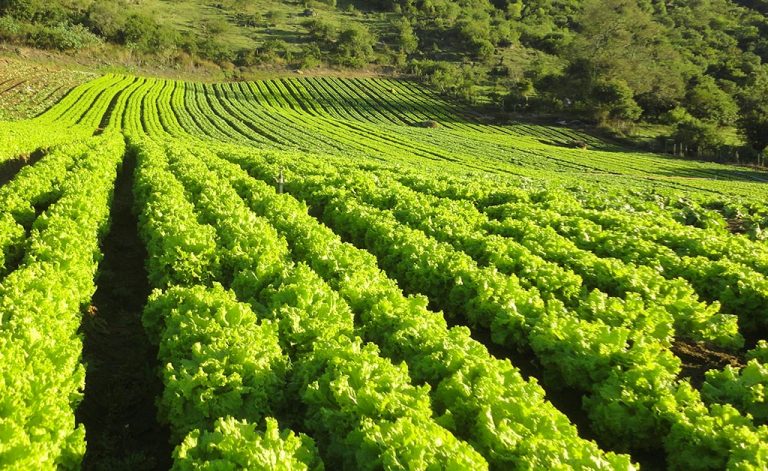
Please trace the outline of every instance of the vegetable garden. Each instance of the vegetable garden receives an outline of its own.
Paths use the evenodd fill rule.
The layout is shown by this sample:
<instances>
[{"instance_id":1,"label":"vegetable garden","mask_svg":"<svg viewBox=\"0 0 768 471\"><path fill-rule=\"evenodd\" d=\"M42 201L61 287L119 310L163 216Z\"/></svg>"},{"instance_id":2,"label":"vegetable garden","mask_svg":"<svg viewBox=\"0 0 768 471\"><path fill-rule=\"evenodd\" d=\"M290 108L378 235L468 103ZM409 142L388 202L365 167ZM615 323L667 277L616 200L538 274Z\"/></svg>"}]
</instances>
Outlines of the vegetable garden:
<instances>
[{"instance_id":1,"label":"vegetable garden","mask_svg":"<svg viewBox=\"0 0 768 471\"><path fill-rule=\"evenodd\" d=\"M34 120L0 122L0 166L11 168L0 193L0 467L11 469L159 469L638 469L765 469L768 465L768 247L766 243L768 172L636 152L570 128L523 123L489 124L485 118L414 83L399 80L308 78L208 84L106 75L79 85Z\"/></svg>"}]
</instances>

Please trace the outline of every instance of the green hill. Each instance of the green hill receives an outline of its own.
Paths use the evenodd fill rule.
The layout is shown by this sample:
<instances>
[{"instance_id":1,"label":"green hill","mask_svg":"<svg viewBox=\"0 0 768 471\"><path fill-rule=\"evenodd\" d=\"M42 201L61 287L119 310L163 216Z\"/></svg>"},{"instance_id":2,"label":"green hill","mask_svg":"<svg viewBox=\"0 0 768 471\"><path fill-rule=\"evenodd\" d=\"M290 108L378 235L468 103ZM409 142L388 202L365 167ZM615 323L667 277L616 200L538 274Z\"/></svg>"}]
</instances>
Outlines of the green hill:
<instances>
[{"instance_id":1,"label":"green hill","mask_svg":"<svg viewBox=\"0 0 768 471\"><path fill-rule=\"evenodd\" d=\"M0 3L0 41L56 51L57 60L71 56L92 69L151 74L175 78L238 79L271 77L299 70L314 74L329 69L351 73L405 74L425 81L444 95L486 105L488 112L543 116L556 120L579 120L604 127L614 134L633 136L655 151L662 150L673 141L688 157L741 159L761 163L768 127L766 71L768 22L763 3L744 0L710 0L698 2L674 2L651 0L381 0L374 2L305 0L300 2L271 0L5 0Z\"/></svg>"}]
</instances>

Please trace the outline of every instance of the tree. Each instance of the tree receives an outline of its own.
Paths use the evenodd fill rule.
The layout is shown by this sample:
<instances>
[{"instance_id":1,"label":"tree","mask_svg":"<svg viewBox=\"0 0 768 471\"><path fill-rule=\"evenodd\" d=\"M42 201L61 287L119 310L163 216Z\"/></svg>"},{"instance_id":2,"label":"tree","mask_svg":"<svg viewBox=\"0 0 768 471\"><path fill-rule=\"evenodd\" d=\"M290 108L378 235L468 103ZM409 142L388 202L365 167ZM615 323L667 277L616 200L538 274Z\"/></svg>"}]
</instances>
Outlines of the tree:
<instances>
[{"instance_id":1,"label":"tree","mask_svg":"<svg viewBox=\"0 0 768 471\"><path fill-rule=\"evenodd\" d=\"M495 47L490 40L490 32L491 28L487 17L481 18L464 19L459 22L458 29L461 44L477 59L483 61L488 61L493 55L495 51Z\"/></svg>"},{"instance_id":2,"label":"tree","mask_svg":"<svg viewBox=\"0 0 768 471\"><path fill-rule=\"evenodd\" d=\"M601 123L607 123L611 122L616 123L632 122L638 120L642 113L642 110L635 101L633 97L633 92L624 80L614 79L605 81L601 80L594 85L590 95L591 108L596 119Z\"/></svg>"},{"instance_id":3,"label":"tree","mask_svg":"<svg viewBox=\"0 0 768 471\"><path fill-rule=\"evenodd\" d=\"M742 4L750 8L752 8L764 14L768 14L768 0L737 0L737 2Z\"/></svg>"},{"instance_id":4,"label":"tree","mask_svg":"<svg viewBox=\"0 0 768 471\"><path fill-rule=\"evenodd\" d=\"M635 96L652 92L658 100L675 102L683 97L685 88L682 59L668 41L669 31L654 19L651 7L642 8L637 0L586 0L582 13L577 18L579 32L565 52L572 66L578 64L581 73L579 79L595 85L599 78L603 83L624 83Z\"/></svg>"},{"instance_id":5,"label":"tree","mask_svg":"<svg viewBox=\"0 0 768 471\"><path fill-rule=\"evenodd\" d=\"M533 82L528 79L524 79L515 82L511 85L509 94L506 95L503 100L503 106L506 111L517 111L526 110L529 105L530 97L535 94L535 90Z\"/></svg>"},{"instance_id":6,"label":"tree","mask_svg":"<svg viewBox=\"0 0 768 471\"><path fill-rule=\"evenodd\" d=\"M400 51L406 54L410 54L416 51L419 45L418 39L409 20L405 16L398 21L396 21L394 25L396 29L397 39L396 45Z\"/></svg>"},{"instance_id":7,"label":"tree","mask_svg":"<svg viewBox=\"0 0 768 471\"><path fill-rule=\"evenodd\" d=\"M750 146L755 149L758 153L763 153L768 146L768 95L754 95L745 101L741 108L741 115L738 123L740 131Z\"/></svg>"},{"instance_id":8,"label":"tree","mask_svg":"<svg viewBox=\"0 0 768 471\"><path fill-rule=\"evenodd\" d=\"M704 122L696 118L691 117L682 121L677 124L673 138L695 154L700 156L704 151L716 149L721 144L721 139L718 133L717 127L713 124Z\"/></svg>"},{"instance_id":9,"label":"tree","mask_svg":"<svg viewBox=\"0 0 768 471\"><path fill-rule=\"evenodd\" d=\"M713 78L706 76L702 76L697 78L694 85L688 91L685 98L685 106L693 116L703 120L723 125L729 125L734 124L738 116L739 110L738 106L733 98L719 87Z\"/></svg>"},{"instance_id":10,"label":"tree","mask_svg":"<svg viewBox=\"0 0 768 471\"><path fill-rule=\"evenodd\" d=\"M464 64L460 66L452 62L436 61L424 61L422 62L413 62L411 66L414 74L425 77L429 84L441 93L449 96L458 97L470 101L476 100L475 89L475 84L479 83L484 77L484 70Z\"/></svg>"},{"instance_id":11,"label":"tree","mask_svg":"<svg viewBox=\"0 0 768 471\"><path fill-rule=\"evenodd\" d=\"M755 76L751 85L743 90L741 95L740 112L740 116L738 120L738 125L740 132L750 146L760 154L763 154L768 146L768 66L763 66Z\"/></svg>"},{"instance_id":12,"label":"tree","mask_svg":"<svg viewBox=\"0 0 768 471\"><path fill-rule=\"evenodd\" d=\"M362 25L352 24L344 29L339 33L334 52L334 56L339 64L352 67L362 67L368 64L373 58L373 49L376 39L374 35L366 28Z\"/></svg>"}]
</instances>

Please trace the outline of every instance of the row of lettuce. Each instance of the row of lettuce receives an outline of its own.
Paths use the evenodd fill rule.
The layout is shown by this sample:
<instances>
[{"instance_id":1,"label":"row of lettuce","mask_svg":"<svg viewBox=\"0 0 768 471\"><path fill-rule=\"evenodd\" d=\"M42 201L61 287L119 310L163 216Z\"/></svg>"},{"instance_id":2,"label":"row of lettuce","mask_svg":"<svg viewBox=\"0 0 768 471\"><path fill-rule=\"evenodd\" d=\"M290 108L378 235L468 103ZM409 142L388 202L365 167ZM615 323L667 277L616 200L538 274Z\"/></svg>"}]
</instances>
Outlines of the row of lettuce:
<instances>
[{"instance_id":1,"label":"row of lettuce","mask_svg":"<svg viewBox=\"0 0 768 471\"><path fill-rule=\"evenodd\" d=\"M347 82L339 79L290 79L220 84L205 84L140 78L148 85L132 95L146 108L173 106L167 115L169 124L180 125L187 132L221 140L356 155L364 158L375 154L388 160L406 163L416 156L435 165L457 171L464 169L505 176L515 174L535 177L539 168L554 176L558 170L566 167L591 174L637 174L632 166L610 170L620 160L615 152L597 152L586 155L574 149L554 148L547 143L565 143L575 139L589 141L588 136L555 127L516 124L507 126L481 125L448 103L434 99L427 90L416 88L409 82L369 80ZM628 185L634 189L675 188L682 191L664 193L694 195L694 203L683 202L685 217L695 224L715 224L724 229L724 217L736 221L752 236L759 238L768 213L755 197L745 204L718 193L717 185L704 179L718 177L723 168L688 162L674 165L655 156L632 154L632 160L643 166L665 165L674 171L702 167L702 180L653 180L653 186L633 177L608 186ZM445 129L427 130L414 128L412 124L422 122L427 116L442 122ZM145 93L153 86L168 89L171 93L146 99ZM743 170L744 179L754 182L763 177L750 170ZM735 193L746 197L749 193L729 182Z\"/></svg>"},{"instance_id":2,"label":"row of lettuce","mask_svg":"<svg viewBox=\"0 0 768 471\"><path fill-rule=\"evenodd\" d=\"M563 153L580 154L569 149L560 149L556 156L551 147L537 141L568 143L573 140L591 141L588 135L561 128L516 123L508 126L481 124L456 106L436 98L427 90L405 81L375 79L357 80L325 79L289 79L219 84L208 84L108 75L81 85L50 110L31 122L29 133L19 124L16 134L32 135L35 127L56 122L70 127L79 120L81 130L92 132L99 127L125 126L124 108L114 105L117 100L138 102L139 115L163 109L159 114L165 131L178 136L187 133L228 141L283 148L287 147L367 157L377 156L406 165L416 163L414 157L458 174L468 169L485 174L491 178L516 174L537 177L536 169L544 162L554 162L555 168L569 164ZM737 230L757 239L766 236L761 228L768 222L768 210L759 198L730 198L707 186L703 191L695 187L697 180L688 185L675 181L653 181L651 185L637 179L600 178L591 167L578 164L574 169L586 171L604 187L620 188L613 197L600 199L622 204L661 203L657 215L675 211L684 222L722 231ZM408 125L430 118L443 122L443 130L423 130ZM611 152L580 156L577 160L608 162L619 159ZM654 156L632 155L638 165L659 164ZM747 179L763 178L755 172L745 170L735 172ZM718 177L715 167L702 174L707 178ZM700 164L686 162L678 165L695 167ZM574 184L574 179L566 179L569 186ZM549 173L548 178L556 178L557 173ZM16 139L4 139L7 145ZM590 187L585 194L595 194Z\"/></svg>"},{"instance_id":3,"label":"row of lettuce","mask_svg":"<svg viewBox=\"0 0 768 471\"><path fill-rule=\"evenodd\" d=\"M650 435L661 432L667 429L667 435L664 440L670 452L670 459L673 466L706 468L711 467L718 467L728 461L732 466L743 460L748 463L753 459L753 464L760 463L762 452L759 448L748 450L743 454L733 453L740 447L739 443L746 437L749 441L759 440L765 433L764 428L755 428L748 417L739 417L734 410L715 402L728 402L745 407L744 395L752 394L750 405L751 412L760 407L760 400L759 395L754 395L760 386L754 383L758 383L763 379L754 380L756 374L750 373L751 379L745 379L746 375L739 378L737 372L735 380L729 381L729 386L737 385L742 388L741 399L732 386L730 391L731 399L727 401L721 393L719 400L715 394L716 384L720 380L720 390L724 389L722 377L718 380L715 374L710 374L709 379L705 387L705 396L711 403L709 409L701 402L696 391L692 390L686 383L675 383L674 379L679 370L679 361L671 356L668 350L663 349L669 344L673 331L671 326L672 320L661 316L660 320L652 321L645 319L649 315L641 313L635 315L635 320L640 323L631 327L641 327L640 332L646 334L650 337L657 336L654 340L662 350L660 354L647 345L654 343L645 339L631 338L628 344L632 345L634 342L645 343L644 350L652 352L643 358L649 362L667 358L666 365L656 369L657 373L667 368L666 375L661 375L661 387L653 387L637 400L636 404L622 404L617 406L615 402L624 402L623 395L626 391L626 386L620 382L623 378L613 378L602 386L614 387L616 394L612 405L610 400L596 400L595 404L602 406L615 414L620 414L623 409L627 409L633 414L628 414L624 411L625 417L613 418L617 422L621 422L629 416L635 414L639 408L642 412L647 406L659 405L673 397L678 399L677 410L670 410L654 411L650 417L643 418L637 423L612 424L611 434L616 432L615 427L619 427L624 434L619 440L623 443L633 443L637 445L653 446L659 441L654 441ZM718 340L729 346L738 346L741 340L738 334L734 329L734 317L717 314L716 309L702 305L696 306L695 304L687 308L695 314L697 309L703 309L703 324L711 324L712 329L701 329L700 334L709 335L714 333L714 337L708 340ZM728 443L731 449L722 449L708 460L702 458L701 452L708 450L709 444L701 445L707 438L711 442ZM245 155L249 152L244 149L226 149L222 152L239 163L253 170L253 160L243 161L234 155ZM585 369L589 373L589 368L577 363L577 367L570 377L582 376L581 383L573 382L576 386L590 391L589 386L583 384L584 378L590 378L589 374L583 375ZM630 442L625 438L627 434L635 434L638 430L646 432L642 440ZM244 194L253 194L254 190L252 183L243 183L241 190ZM744 371L763 371L755 359ZM276 174L273 164L262 177L268 176L270 181ZM626 318L627 312L620 311L612 313L616 318L609 320L615 322L617 318ZM578 316L596 316L600 310L595 308L593 313L579 311ZM437 292L435 296L444 296L445 300L453 297L451 293ZM432 293L427 289L422 286L418 286L414 291ZM325 181L322 185L329 186L338 185L340 182ZM554 369L556 373L563 373L562 368L573 368L573 366L558 366L561 370ZM615 360L619 365L626 363L626 358ZM549 364L560 363L560 359L550 359ZM679 316L675 320L679 322L685 322L685 317ZM694 416L693 424L686 424L692 415ZM230 173L229 177L233 182L237 175ZM384 252L391 250L392 246L385 246ZM692 330L684 335L698 334ZM591 373L600 375L599 369ZM638 381L640 387L644 386L643 381ZM702 425L708 426L706 430L701 430ZM594 426L599 429L600 425L598 421ZM663 393L656 397L652 397L655 393ZM601 367L610 370L610 365ZM631 379L631 375L627 374L625 378ZM275 224L279 224L279 219L275 219ZM328 203L323 200L321 206ZM369 219L365 224L372 224ZM696 319L689 324L696 324ZM345 181L344 184L348 185L350 181ZM316 166L319 162L311 162ZM407 234L412 238L414 234ZM625 357L632 358L632 354ZM450 307L446 311L451 312ZM630 322L633 317L629 316ZM380 259L384 256L382 252ZM367 237L371 238L368 232ZM760 420L759 415L755 416ZM595 388L594 384L590 387ZM604 404L608 403L609 407Z\"/></svg>"},{"instance_id":4,"label":"row of lettuce","mask_svg":"<svg viewBox=\"0 0 768 471\"><path fill-rule=\"evenodd\" d=\"M530 140L532 136L548 142L569 142L575 139L589 140L586 136L574 137L561 130L552 130L553 135L541 134L547 127L533 125L522 137L516 134L521 126L479 126L447 110L445 103L434 104L426 90L408 91L409 83L388 82L384 89L375 81L347 84L342 80L307 79L262 81L236 84L215 84L196 88L195 94L208 96L212 103L220 102L225 106L209 121L238 119L242 125L229 127L236 132L227 139L260 141L259 133L271 133L270 140L300 148L309 144L301 137L312 131L311 151L339 154L361 153L365 157L384 157L389 162L418 165L431 161L443 172L459 164L459 171L470 170L486 174L483 179L500 175L504 177L503 185L508 188L510 172L536 177L536 172L527 172L517 164L534 168L554 158L558 166L569 163L552 155L552 149ZM735 223L739 230L756 239L763 238L761 227L768 222L768 209L756 199L728 197L676 183L668 183L673 190L659 189L659 184L649 185L634 178L615 183L610 178L600 181L601 188L590 188L584 193L601 204L628 205L645 204L645 209L653 208L656 216L672 213L679 221L727 233ZM425 116L440 120L449 130L432 132L403 126L401 120L417 122ZM594 198L607 187L618 188L628 185L633 191L615 191L617 198ZM615 155L601 154L601 159L609 163L617 159ZM649 165L660 164L651 157L632 156L637 160L650 160ZM260 123L255 130L246 129L249 122ZM502 159L493 158L494 153L507 155ZM580 158L594 161L595 155ZM382 100L388 96L393 99L386 103ZM390 126L383 122L388 119L393 120ZM409 114L418 109L418 117ZM591 166L580 169L592 172ZM697 166L694 162L681 165ZM187 130L195 134L194 126ZM749 178L761 178L749 173Z\"/></svg>"},{"instance_id":5,"label":"row of lettuce","mask_svg":"<svg viewBox=\"0 0 768 471\"><path fill-rule=\"evenodd\" d=\"M75 422L75 412L82 398L85 383L80 326L83 312L87 311L96 288L94 282L101 256L100 241L107 234L114 183L126 150L124 135L108 132L98 137L80 138L89 134L78 127L68 131L41 133L39 129L19 147L9 146L4 152L24 152L37 147L50 150L36 163L22 168L14 178L0 188L0 277L0 449L0 466L4 469L79 469L86 450L84 426ZM178 469L195 469L199 465L216 465L215 454L226 450L260 469L302 469L322 469L322 463L310 438L278 430L275 420L267 419L264 433L251 424L223 416L202 434L186 436L177 465ZM233 376L235 382L243 372L260 370L262 363L286 366L272 329L259 330L253 314L243 320L244 329L228 328L219 332L221 338L233 339L234 347L225 353L238 354L243 364ZM191 320L204 321L207 313L196 308L207 306L213 319L218 308L247 313L251 310L237 303L232 295L220 290L190 306L193 312L182 312L173 318L187 339L199 333L183 324ZM183 401L175 401L181 408L164 411L165 419L175 418L189 424L202 419L192 411L185 411ZM271 382L257 373L256 386L271 397L282 394L283 381ZM255 394L246 396L248 410L260 410L266 397ZM154 300L147 310L160 309L161 300ZM300 466L296 467L285 457L295 455ZM197 380L189 377L177 384L191 385ZM233 398L222 392L222 404ZM217 406L213 400L210 405L215 414ZM202 405L207 398L198 398Z\"/></svg>"},{"instance_id":6,"label":"row of lettuce","mask_svg":"<svg viewBox=\"0 0 768 471\"><path fill-rule=\"evenodd\" d=\"M238 466L249 466L237 452L224 457L217 446L205 454L195 447L219 419L257 425L265 416L275 416L312 436L327 466L360 469L444 467L454 469L556 468L633 469L628 456L601 452L594 443L581 439L569 420L544 399L544 391L533 381L526 381L508 361L494 359L482 345L471 339L467 328L448 329L441 314L427 310L425 299L404 297L394 282L378 269L374 258L348 245L306 213L301 203L249 177L243 170L197 147L193 150L178 142L158 143L140 139L136 191L141 231L150 252L149 278L158 290L149 302L143 319L152 338L159 342L164 386L160 412L171 425L173 438L181 443L175 453L175 465L182 468L194 459L228 460ZM217 437L226 440L226 433L219 430Z\"/></svg>"},{"instance_id":7,"label":"row of lettuce","mask_svg":"<svg viewBox=\"0 0 768 471\"><path fill-rule=\"evenodd\" d=\"M14 159L25 158L38 151L45 150L80 139L85 139L102 131L103 122L113 109L113 100L138 79L132 77L105 75L76 87L44 113L34 119L15 122L0 122L0 165Z\"/></svg>"},{"instance_id":8,"label":"row of lettuce","mask_svg":"<svg viewBox=\"0 0 768 471\"><path fill-rule=\"evenodd\" d=\"M3 202L3 272L7 274L0 283L0 433L0 466L4 469L77 469L85 451L84 428L75 423L74 410L81 399L85 376L81 361L82 343L78 333L83 308L87 306L95 290L94 279L101 256L99 241L108 229L113 183L124 152L125 143L121 135L111 134L59 148L35 166L25 168L10 184L0 188L0 198ZM12 238L5 237L6 228L11 228Z\"/></svg>"},{"instance_id":9,"label":"row of lettuce","mask_svg":"<svg viewBox=\"0 0 768 471\"><path fill-rule=\"evenodd\" d=\"M285 190L309 204L312 212L340 235L375 255L379 264L409 292L426 294L432 306L442 309L456 321L481 332L489 330L492 340L513 350L531 351L537 358L546 376L584 394L584 403L592 428L600 434L603 443L626 449L666 448L668 465L678 469L718 469L724 467L765 466L765 442L768 430L723 400L707 404L688 382L679 380L681 362L668 347L676 333L738 347L742 342L733 316L719 314L717 308L699 302L691 291L683 292L682 305L670 304L645 305L639 296L612 298L600 293L573 293L571 299L562 299L563 293L542 293L535 285L539 271L510 269L521 277L500 272L494 264L481 265L453 244L498 242L497 238L462 239L462 216L450 217L450 211L435 215L441 206L434 201L420 202L406 191L374 177L341 171L304 155L256 152L223 146L217 152L219 156L243 166L255 177L271 183L280 170L286 175ZM430 229L451 242L442 242L398 219ZM514 251L502 251L507 257L519 257ZM396 209L381 209L375 206L395 205ZM532 263L524 259L513 262Z\"/></svg>"},{"instance_id":10,"label":"row of lettuce","mask_svg":"<svg viewBox=\"0 0 768 471\"><path fill-rule=\"evenodd\" d=\"M158 344L164 386L159 415L172 426L177 469L189 469L213 461L266 467L291 457L311 469L329 465L370 469L402 465L420 468L435 462L464 469L519 467L531 469L562 466L612 469L633 467L627 456L606 453L579 437L575 427L545 399L543 390L506 361L496 360L461 327L448 328L442 315L427 309L425 297L406 297L376 264L382 264L407 290L427 294L432 303L475 328L488 328L498 343L534 351L548 374L561 375L569 386L585 392L593 428L611 434L624 444L653 446L655 437L663 437L673 468L712 469L723 465L760 464L765 431L724 403L730 403L764 421L764 401L755 385L765 384L765 347L755 349L747 368L709 372L702 393L711 403L708 409L689 385L673 381L680 364L665 348L684 318L604 295L571 291L564 282L550 292L539 291L525 274L552 273L567 281L570 275L542 260L504 245L496 255L517 253L531 269L509 268L522 278L479 266L457 249L489 242L451 218L464 214L447 201L429 200L385 176L343 172L308 159L288 175L287 189L309 202L328 224L375 254L379 259L349 245L307 213L306 206L246 173L237 163L261 178L273 177L275 168L294 160L259 154L244 148L201 146L133 139L139 162L135 190L141 233L148 247L150 281L157 289L143 315L148 334ZM93 295L100 240L107 230L112 185L125 148L122 136L111 134L57 148L0 189L11 236L3 239L2 323L5 432L0 458L10 468L77 467L84 451L83 428L74 426L74 413L84 381L78 332L81 311ZM307 436L279 430L273 415L310 433L320 448ZM456 233L441 243L408 226L433 221L421 228L439 239L454 227ZM709 340L739 341L730 326ZM722 315L704 307L703 326ZM687 335L710 335L710 329L691 330ZM614 338L622 348L605 352ZM733 322L713 322L722 329Z\"/></svg>"},{"instance_id":11,"label":"row of lettuce","mask_svg":"<svg viewBox=\"0 0 768 471\"><path fill-rule=\"evenodd\" d=\"M751 298L760 284L762 262L763 247L736 236L712 234L664 218L654 227L643 207L654 207L661 202L644 204L640 200L632 211L620 213L614 208L615 202L593 194L581 195L578 201L571 194L553 191L508 189L500 193L467 180L456 183L444 178L434 179L400 168L396 169L323 156L322 161L270 156L266 160L272 164L271 172L293 169L304 184L314 185L314 190L332 187L350 189L358 199L379 209L388 210L399 221L472 256L481 265L492 265L505 274L516 274L524 288L536 287L544 298L554 297L586 318L592 318L596 309L615 319L649 318L666 309L670 318L641 322L661 335L670 335L674 326L676 338L703 341L732 350L742 344L741 335L736 331L735 316L718 314L720 300L739 313L740 329L751 339L762 336L768 320L762 303ZM734 259L741 263L742 277L730 280L724 270L710 270L709 291L699 289L703 284L673 277L681 272L663 271L648 266L611 258L610 243L600 248L601 233L591 221L593 232L582 237L593 242L600 257L576 244L567 234L539 222L531 213L545 212L558 221L578 212L608 226L618 220L628 228L640 228L633 240L659 238L658 233L665 234L664 242L670 246L657 248L658 254L675 248L684 252L696 252L696 257L685 256L688 265L719 266L739 266L727 260ZM701 391L707 403L725 402L751 414L758 424L765 424L768 402L764 392L768 377L762 340L757 348L746 354L746 367L709 371ZM517 210L515 216L498 221L490 217L512 207ZM574 226L581 222L571 216ZM710 305L699 298L715 301Z\"/></svg>"},{"instance_id":12,"label":"row of lettuce","mask_svg":"<svg viewBox=\"0 0 768 471\"><path fill-rule=\"evenodd\" d=\"M560 381L583 396L590 424L605 445L624 450L665 447L669 466L679 469L766 467L766 348L763 343L749 353L747 366L709 372L700 393L680 379L680 361L669 348L673 339L701 340L734 349L766 328L765 246L722 230L685 224L690 202L672 202L677 220L661 217L653 202L606 201L594 191L516 190L475 180L437 178L401 166L380 165L356 159L259 152L245 147L130 138L139 162L135 191L141 234L148 248L150 281L156 289L143 315L148 334L159 346L163 390L159 414L172 428L176 469L195 469L212 462L247 467L349 468L424 467L432 463L457 469L557 468L632 469L629 456L602 452L549 403L535 380L525 380L509 361L496 359L462 327L448 328L444 315L510 349L534 354L549 385ZM98 243L107 228L112 184L126 145L116 129L187 139L189 130L235 142L247 134L265 147L310 120L296 110L289 119L270 117L256 106L242 107L226 89L196 84L107 76L79 87L35 123L2 126L6 136L0 155L18 155L42 147L55 149L1 188L0 275L3 386L0 463L16 469L78 467L85 438L73 415L84 382L77 328L82 308L89 303L99 256ZM280 174L291 196L277 194L270 186ZM105 136L85 138L104 125ZM342 242L337 233L373 255ZM351 139L348 128L332 135Z\"/></svg>"},{"instance_id":13,"label":"row of lettuce","mask_svg":"<svg viewBox=\"0 0 768 471\"><path fill-rule=\"evenodd\" d=\"M473 188L486 188L475 194L470 181L463 180L447 183L444 178L432 179L401 168L395 169L322 156L322 160L333 162L325 168L342 167L346 176L354 171L355 178L335 177L338 186L355 187L362 200L380 209L391 209L399 220L463 251L482 263L491 263L502 271L527 273L522 282L536 287L546 295L556 295L567 304L584 288L597 289L610 295L624 297L633 292L640 294L644 302L670 310L678 323L677 328L694 339L734 346L739 343L732 316L713 315L721 306L724 312L738 313L742 333L749 337L759 335L768 324L768 314L765 310L768 293L768 282L765 277L767 249L764 244L730 234L720 234L682 224L648 211L621 210L606 205L597 195L585 201L559 190L505 189L501 192L489 192L485 184ZM316 162L311 168L301 168L302 177L313 174L323 176ZM285 166L290 167L295 159L289 159Z\"/></svg>"}]
</instances>

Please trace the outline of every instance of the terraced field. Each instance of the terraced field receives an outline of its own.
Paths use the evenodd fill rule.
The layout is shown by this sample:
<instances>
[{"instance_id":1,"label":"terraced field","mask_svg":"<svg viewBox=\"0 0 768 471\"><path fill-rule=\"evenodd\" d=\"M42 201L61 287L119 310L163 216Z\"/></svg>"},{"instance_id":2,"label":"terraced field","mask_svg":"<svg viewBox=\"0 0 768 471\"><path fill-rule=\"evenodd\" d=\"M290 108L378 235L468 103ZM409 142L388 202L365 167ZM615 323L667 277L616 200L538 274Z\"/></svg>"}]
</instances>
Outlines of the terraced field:
<instances>
[{"instance_id":1,"label":"terraced field","mask_svg":"<svg viewBox=\"0 0 768 471\"><path fill-rule=\"evenodd\" d=\"M93 74L31 64L16 60L0 58L0 120L26 119L34 117L44 112L76 86L94 78Z\"/></svg>"},{"instance_id":2,"label":"terraced field","mask_svg":"<svg viewBox=\"0 0 768 471\"><path fill-rule=\"evenodd\" d=\"M768 246L764 241L768 172L631 151L573 129L524 123L497 124L414 83L399 80L309 78L209 84L109 75L81 84L36 119L0 123L0 280L0 466L12 469L100 468L135 469L437 469L763 469L768 467L768 365Z\"/></svg>"}]
</instances>

